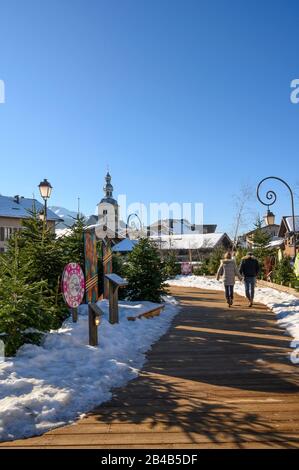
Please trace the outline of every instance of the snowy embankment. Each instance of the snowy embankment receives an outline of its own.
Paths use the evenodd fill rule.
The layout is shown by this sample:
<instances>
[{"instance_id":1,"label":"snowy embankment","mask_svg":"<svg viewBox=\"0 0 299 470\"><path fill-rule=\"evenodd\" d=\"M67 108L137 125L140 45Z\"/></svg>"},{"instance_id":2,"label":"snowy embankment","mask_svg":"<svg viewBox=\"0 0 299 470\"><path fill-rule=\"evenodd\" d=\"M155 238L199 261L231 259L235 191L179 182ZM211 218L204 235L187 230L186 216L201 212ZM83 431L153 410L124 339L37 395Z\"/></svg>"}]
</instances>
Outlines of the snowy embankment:
<instances>
[{"instance_id":1,"label":"snowy embankment","mask_svg":"<svg viewBox=\"0 0 299 470\"><path fill-rule=\"evenodd\" d=\"M256 287L255 301L265 304L267 306L276 314L278 323L280 327L286 329L288 333L293 339L290 346L294 348L299 348L299 299L293 295L282 292L272 288L264 287ZM178 276L173 280L168 281L168 285L173 285L191 287L195 287L214 290L224 290L223 282L209 277L189 275L191 276ZM243 283L238 281L235 286L236 293L243 296L245 295Z\"/></svg>"},{"instance_id":2,"label":"snowy embankment","mask_svg":"<svg viewBox=\"0 0 299 470\"><path fill-rule=\"evenodd\" d=\"M59 330L50 332L46 335L42 346L24 345L19 351L16 357L0 364L0 440L10 440L40 434L52 428L71 422L84 413L111 398L113 388L123 386L130 380L137 376L145 361L145 352L166 332L179 309L176 301L170 297L164 297L166 305L160 316L149 319L141 319L133 322L127 320L127 316L135 316L157 305L150 302L135 302L119 301L120 324L112 325L108 322L108 301L102 301L98 303L105 313L99 327L99 347L88 346L88 317L86 304L80 307L78 324L68 319Z\"/></svg>"}]
</instances>

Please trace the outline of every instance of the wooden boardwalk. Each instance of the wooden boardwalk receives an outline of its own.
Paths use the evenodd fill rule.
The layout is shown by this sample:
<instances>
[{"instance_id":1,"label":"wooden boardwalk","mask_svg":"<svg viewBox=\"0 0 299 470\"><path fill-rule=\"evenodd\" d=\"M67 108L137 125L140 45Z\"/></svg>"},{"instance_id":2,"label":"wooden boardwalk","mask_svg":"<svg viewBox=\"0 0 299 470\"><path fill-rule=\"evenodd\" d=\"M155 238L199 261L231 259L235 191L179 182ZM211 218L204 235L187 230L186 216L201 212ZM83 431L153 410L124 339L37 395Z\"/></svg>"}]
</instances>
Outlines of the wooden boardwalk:
<instances>
[{"instance_id":1,"label":"wooden boardwalk","mask_svg":"<svg viewBox=\"0 0 299 470\"><path fill-rule=\"evenodd\" d=\"M41 436L2 444L1 447L52 448L263 448L299 448L299 407L298 366L292 365L288 358L290 339L277 326L274 314L263 305L256 305L251 309L247 308L245 299L237 296L234 308L228 309L223 301L223 292L174 287L171 292L178 297L183 307L169 331L148 353L148 360L140 376L122 389L115 391L112 400L96 409L86 417L72 425L56 429Z\"/></svg>"}]
</instances>

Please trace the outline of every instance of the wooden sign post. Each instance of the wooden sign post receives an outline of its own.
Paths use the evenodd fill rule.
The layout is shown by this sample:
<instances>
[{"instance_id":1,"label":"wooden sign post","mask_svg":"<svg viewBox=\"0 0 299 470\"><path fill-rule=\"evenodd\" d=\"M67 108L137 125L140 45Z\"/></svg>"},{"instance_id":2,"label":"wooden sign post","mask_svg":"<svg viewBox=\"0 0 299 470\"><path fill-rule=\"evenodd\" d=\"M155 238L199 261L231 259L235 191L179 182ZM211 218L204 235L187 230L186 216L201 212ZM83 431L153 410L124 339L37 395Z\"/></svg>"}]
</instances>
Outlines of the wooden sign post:
<instances>
[{"instance_id":1,"label":"wooden sign post","mask_svg":"<svg viewBox=\"0 0 299 470\"><path fill-rule=\"evenodd\" d=\"M71 309L72 317L73 322L77 322L78 320L78 308L73 308Z\"/></svg>"},{"instance_id":2,"label":"wooden sign post","mask_svg":"<svg viewBox=\"0 0 299 470\"><path fill-rule=\"evenodd\" d=\"M103 270L104 280L103 285L104 283L103 290L103 298L108 299L110 294L109 293L109 282L106 276L112 274L112 257L111 242L108 238L104 238L102 242L102 246L103 266Z\"/></svg>"},{"instance_id":3,"label":"wooden sign post","mask_svg":"<svg viewBox=\"0 0 299 470\"><path fill-rule=\"evenodd\" d=\"M71 310L72 318L73 322L77 322L78 318L78 307L81 303L83 299L84 295L85 287L85 281L83 272L80 265L77 263L70 263L65 266L62 277L62 281L61 286L64 299L66 303Z\"/></svg>"},{"instance_id":4,"label":"wooden sign post","mask_svg":"<svg viewBox=\"0 0 299 470\"><path fill-rule=\"evenodd\" d=\"M95 233L90 230L86 230L84 233L84 243L85 265L86 289L86 302L96 302L98 299L98 259L97 252L96 237Z\"/></svg>"},{"instance_id":5,"label":"wooden sign post","mask_svg":"<svg viewBox=\"0 0 299 470\"><path fill-rule=\"evenodd\" d=\"M88 304L89 324L89 345L93 346L97 346L98 344L98 327L100 323L101 319L101 315L103 314L102 310L94 303L90 303Z\"/></svg>"},{"instance_id":6,"label":"wooden sign post","mask_svg":"<svg viewBox=\"0 0 299 470\"><path fill-rule=\"evenodd\" d=\"M109 284L109 322L112 324L119 323L118 304L118 291L119 287L124 287L128 285L127 281L121 277L117 275L112 273L113 274L106 274L105 277L108 280Z\"/></svg>"}]
</instances>

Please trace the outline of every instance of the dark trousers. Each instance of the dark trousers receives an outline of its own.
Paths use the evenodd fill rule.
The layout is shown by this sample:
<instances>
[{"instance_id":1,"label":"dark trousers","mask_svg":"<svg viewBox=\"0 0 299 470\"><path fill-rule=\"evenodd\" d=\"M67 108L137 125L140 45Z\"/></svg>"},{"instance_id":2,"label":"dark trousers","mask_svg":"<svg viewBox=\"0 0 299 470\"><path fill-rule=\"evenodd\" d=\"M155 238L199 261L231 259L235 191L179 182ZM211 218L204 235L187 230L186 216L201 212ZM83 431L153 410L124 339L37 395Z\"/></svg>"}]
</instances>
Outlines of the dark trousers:
<instances>
[{"instance_id":1,"label":"dark trousers","mask_svg":"<svg viewBox=\"0 0 299 470\"><path fill-rule=\"evenodd\" d=\"M246 296L249 301L253 301L254 297L256 280L256 277L245 277L244 280L245 286L245 290Z\"/></svg>"},{"instance_id":2,"label":"dark trousers","mask_svg":"<svg viewBox=\"0 0 299 470\"><path fill-rule=\"evenodd\" d=\"M225 285L225 294L227 301L232 300L233 300L234 294L234 285Z\"/></svg>"}]
</instances>

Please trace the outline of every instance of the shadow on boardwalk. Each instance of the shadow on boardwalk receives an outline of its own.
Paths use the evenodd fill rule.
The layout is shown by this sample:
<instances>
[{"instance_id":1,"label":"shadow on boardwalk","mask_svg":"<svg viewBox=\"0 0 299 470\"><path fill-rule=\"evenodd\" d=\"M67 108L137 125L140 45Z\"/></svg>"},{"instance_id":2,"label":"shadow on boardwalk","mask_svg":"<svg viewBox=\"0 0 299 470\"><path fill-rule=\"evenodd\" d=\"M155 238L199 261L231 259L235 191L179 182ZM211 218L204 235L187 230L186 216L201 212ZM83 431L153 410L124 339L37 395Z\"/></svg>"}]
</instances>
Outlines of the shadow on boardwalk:
<instances>
[{"instance_id":1,"label":"shadow on boardwalk","mask_svg":"<svg viewBox=\"0 0 299 470\"><path fill-rule=\"evenodd\" d=\"M299 448L299 396L297 368L288 359L290 339L278 328L274 314L264 306L258 305L249 310L243 298L237 297L233 310L225 307L222 292L176 287L171 289L181 302L182 308L165 336L155 344L147 355L147 362L139 377L122 389L115 390L111 401L97 408L73 425L55 429L39 437L16 441L7 444L14 447L65 448L159 448L254 448L265 447Z\"/></svg>"},{"instance_id":2,"label":"shadow on boardwalk","mask_svg":"<svg viewBox=\"0 0 299 470\"><path fill-rule=\"evenodd\" d=\"M270 446L298 447L299 443L298 425L299 411L298 378L294 366L290 364L287 355L290 338L284 336L277 326L273 314L260 304L251 310L245 308L244 300L238 297L233 309L224 308L221 292L186 290L178 296L183 308L167 335L153 347L142 375L123 390L117 391L112 401L94 411L92 417L102 423L131 423L158 432L182 432L188 435L189 442L217 444L225 442L240 448L247 442L265 443ZM144 428L136 425L136 431Z\"/></svg>"}]
</instances>

